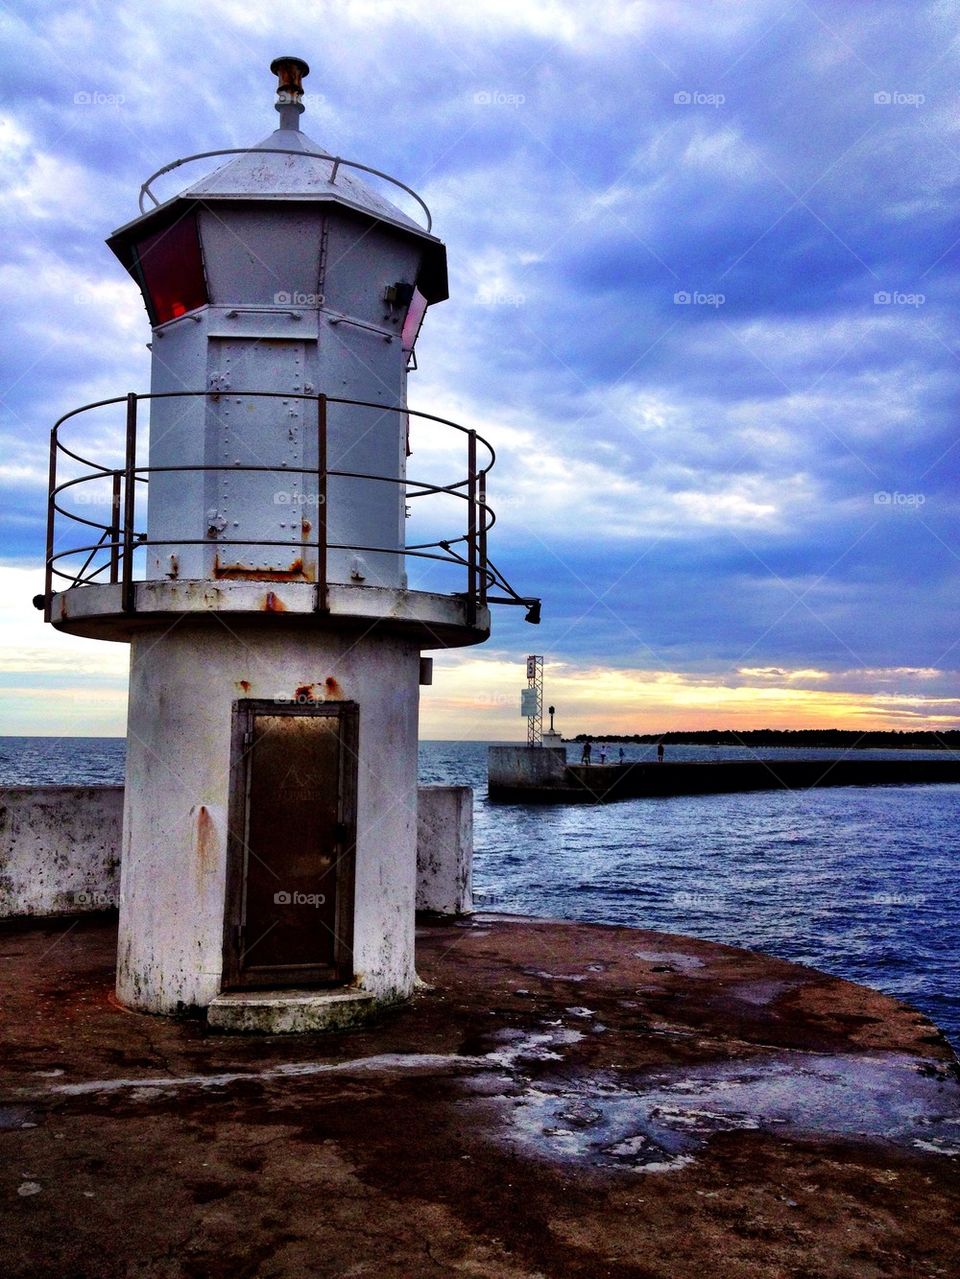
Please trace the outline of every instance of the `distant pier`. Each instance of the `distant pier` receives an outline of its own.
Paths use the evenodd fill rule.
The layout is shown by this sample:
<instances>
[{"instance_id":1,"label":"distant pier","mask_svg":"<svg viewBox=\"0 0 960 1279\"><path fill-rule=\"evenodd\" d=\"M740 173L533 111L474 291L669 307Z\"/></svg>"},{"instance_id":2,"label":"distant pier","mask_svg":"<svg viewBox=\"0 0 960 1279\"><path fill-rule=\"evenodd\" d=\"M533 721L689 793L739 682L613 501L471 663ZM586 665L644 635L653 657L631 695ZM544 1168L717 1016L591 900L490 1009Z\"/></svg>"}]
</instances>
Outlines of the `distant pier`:
<instances>
[{"instance_id":1,"label":"distant pier","mask_svg":"<svg viewBox=\"0 0 960 1279\"><path fill-rule=\"evenodd\" d=\"M814 760L757 759L734 761L685 762L641 762L611 765L567 764L564 748L489 747L488 797L495 802L534 803L602 803L627 799L770 790L803 790L826 787L960 783L960 759L953 757L938 759L896 758L886 759L848 757Z\"/></svg>"}]
</instances>

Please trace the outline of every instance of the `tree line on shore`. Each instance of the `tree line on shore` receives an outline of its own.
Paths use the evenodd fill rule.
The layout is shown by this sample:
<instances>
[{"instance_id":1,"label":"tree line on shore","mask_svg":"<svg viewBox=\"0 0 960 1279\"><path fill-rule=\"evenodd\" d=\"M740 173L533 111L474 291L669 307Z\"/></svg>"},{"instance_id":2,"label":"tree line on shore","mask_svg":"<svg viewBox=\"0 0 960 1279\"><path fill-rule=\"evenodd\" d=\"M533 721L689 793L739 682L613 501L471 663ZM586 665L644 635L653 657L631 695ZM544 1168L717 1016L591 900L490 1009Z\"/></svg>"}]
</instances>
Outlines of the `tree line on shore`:
<instances>
[{"instance_id":1,"label":"tree line on shore","mask_svg":"<svg viewBox=\"0 0 960 1279\"><path fill-rule=\"evenodd\" d=\"M641 734L599 734L581 733L568 740L579 742L587 741L621 743L654 744L662 741L666 744L718 746L825 747L851 749L895 749L960 750L960 730L933 731L917 730L870 731L833 729L756 729L752 730L683 730Z\"/></svg>"}]
</instances>

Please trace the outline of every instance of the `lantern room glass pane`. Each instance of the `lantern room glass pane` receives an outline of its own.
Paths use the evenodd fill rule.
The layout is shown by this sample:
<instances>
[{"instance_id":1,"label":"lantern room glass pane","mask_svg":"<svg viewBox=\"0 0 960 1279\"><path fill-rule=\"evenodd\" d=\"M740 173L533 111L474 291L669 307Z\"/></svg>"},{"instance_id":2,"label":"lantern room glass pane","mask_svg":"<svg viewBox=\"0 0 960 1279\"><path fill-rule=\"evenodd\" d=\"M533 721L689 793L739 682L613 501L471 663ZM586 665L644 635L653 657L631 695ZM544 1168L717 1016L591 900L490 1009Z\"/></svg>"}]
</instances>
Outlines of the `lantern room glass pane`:
<instances>
[{"instance_id":1,"label":"lantern room glass pane","mask_svg":"<svg viewBox=\"0 0 960 1279\"><path fill-rule=\"evenodd\" d=\"M415 288L404 322L402 330L402 350L407 353L413 350L428 306L426 297L420 292L419 288Z\"/></svg>"},{"instance_id":2,"label":"lantern room glass pane","mask_svg":"<svg viewBox=\"0 0 960 1279\"><path fill-rule=\"evenodd\" d=\"M140 242L136 247L137 262L146 304L153 324L161 324L205 305L208 300L195 215L191 214Z\"/></svg>"}]
</instances>

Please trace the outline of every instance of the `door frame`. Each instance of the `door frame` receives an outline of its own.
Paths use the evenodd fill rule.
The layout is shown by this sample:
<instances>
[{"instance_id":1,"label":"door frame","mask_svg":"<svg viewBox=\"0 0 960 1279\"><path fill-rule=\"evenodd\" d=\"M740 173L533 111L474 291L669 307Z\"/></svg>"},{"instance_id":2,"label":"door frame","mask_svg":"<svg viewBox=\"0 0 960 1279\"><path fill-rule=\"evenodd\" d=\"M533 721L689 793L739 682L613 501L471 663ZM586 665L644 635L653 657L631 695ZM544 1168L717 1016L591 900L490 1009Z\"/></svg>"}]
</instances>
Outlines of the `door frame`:
<instances>
[{"instance_id":1,"label":"door frame","mask_svg":"<svg viewBox=\"0 0 960 1279\"><path fill-rule=\"evenodd\" d=\"M303 716L337 718L339 722L339 774L337 862L334 961L331 970L313 970L286 984L300 986L334 986L347 984L353 978L353 950L357 808L359 704L349 701L327 701L287 703L264 699L239 699L232 704L228 825L221 990L281 987L285 983L243 975L246 871L248 844L248 806L252 767L253 729L256 716Z\"/></svg>"}]
</instances>

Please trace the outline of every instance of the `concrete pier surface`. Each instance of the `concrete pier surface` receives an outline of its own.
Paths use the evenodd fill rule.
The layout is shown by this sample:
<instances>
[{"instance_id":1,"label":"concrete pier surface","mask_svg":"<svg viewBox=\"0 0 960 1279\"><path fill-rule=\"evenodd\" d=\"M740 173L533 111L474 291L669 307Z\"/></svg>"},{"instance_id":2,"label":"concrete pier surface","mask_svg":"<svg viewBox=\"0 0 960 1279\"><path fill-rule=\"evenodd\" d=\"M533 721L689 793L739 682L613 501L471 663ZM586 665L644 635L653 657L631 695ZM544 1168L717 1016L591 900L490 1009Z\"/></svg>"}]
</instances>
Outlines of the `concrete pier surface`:
<instances>
[{"instance_id":1,"label":"concrete pier surface","mask_svg":"<svg viewBox=\"0 0 960 1279\"><path fill-rule=\"evenodd\" d=\"M818 760L770 759L579 765L558 762L560 752L525 748L512 748L511 756L553 755L551 774L525 767L496 770L491 762L488 794L493 801L532 803L597 803L636 798L782 789L797 790L824 787L911 784L960 783L960 759L951 754L939 759L902 757L889 759L863 758L855 755ZM505 752L505 748L490 747L492 760L495 752Z\"/></svg>"},{"instance_id":2,"label":"concrete pier surface","mask_svg":"<svg viewBox=\"0 0 960 1279\"><path fill-rule=\"evenodd\" d=\"M178 1021L124 1010L113 995L117 924L106 916L0 925L0 1272L8 1279L277 1279L288 1276L508 1279L704 1279L906 1279L960 1275L960 1082L949 1045L922 1015L884 996L800 966L703 941L622 928L488 917L420 927L417 944L418 994L374 1026L334 1035L256 1037L213 1033L199 1020Z\"/></svg>"}]
</instances>

